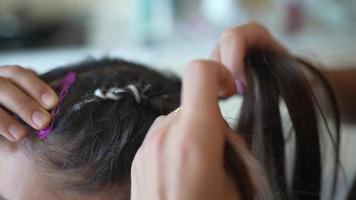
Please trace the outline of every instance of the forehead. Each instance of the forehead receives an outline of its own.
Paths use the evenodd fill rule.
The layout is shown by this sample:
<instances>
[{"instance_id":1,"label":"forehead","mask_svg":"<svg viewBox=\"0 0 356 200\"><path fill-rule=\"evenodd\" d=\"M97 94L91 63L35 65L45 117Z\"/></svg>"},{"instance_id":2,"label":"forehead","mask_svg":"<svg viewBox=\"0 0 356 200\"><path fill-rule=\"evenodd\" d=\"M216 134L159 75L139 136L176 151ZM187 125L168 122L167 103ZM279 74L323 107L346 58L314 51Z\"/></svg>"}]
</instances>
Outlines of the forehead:
<instances>
[{"instance_id":1,"label":"forehead","mask_svg":"<svg viewBox=\"0 0 356 200\"><path fill-rule=\"evenodd\" d=\"M0 200L73 200L104 200L129 199L125 197L121 199L120 195L120 191L114 190L109 190L102 193L83 195L72 195L63 193L59 188L56 188L57 177L46 173L43 168L30 157L14 144L8 146L0 142Z\"/></svg>"},{"instance_id":2,"label":"forehead","mask_svg":"<svg viewBox=\"0 0 356 200\"><path fill-rule=\"evenodd\" d=\"M55 200L59 198L51 191L48 186L48 179L45 178L44 174L41 174L41 171L38 166L35 166L31 159L22 152L17 147L13 145L5 147L1 144L0 151L0 200L2 200L1 197L7 200L45 200L51 199Z\"/></svg>"}]
</instances>

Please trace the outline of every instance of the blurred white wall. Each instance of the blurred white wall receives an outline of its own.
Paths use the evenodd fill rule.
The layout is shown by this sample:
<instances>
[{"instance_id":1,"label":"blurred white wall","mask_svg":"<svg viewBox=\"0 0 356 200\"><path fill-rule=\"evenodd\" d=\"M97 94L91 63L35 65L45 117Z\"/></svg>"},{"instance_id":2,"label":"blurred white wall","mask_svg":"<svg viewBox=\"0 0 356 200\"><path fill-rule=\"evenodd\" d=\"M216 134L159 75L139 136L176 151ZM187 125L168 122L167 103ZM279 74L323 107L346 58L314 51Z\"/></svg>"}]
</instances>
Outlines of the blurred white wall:
<instances>
[{"instance_id":1,"label":"blurred white wall","mask_svg":"<svg viewBox=\"0 0 356 200\"><path fill-rule=\"evenodd\" d=\"M194 59L207 58L218 40L220 33L226 28L252 20L260 21L292 52L332 68L344 65L356 66L356 0L350 0L218 0L77 0L0 0L0 15L10 14L14 12L23 12L35 21L44 22L60 20L73 20L82 19L87 29L87 44L80 46L50 47L26 50L20 49L0 53L0 65L6 65L17 64L33 68L42 73L55 67L82 60L90 57L99 58L104 56L119 57L147 64L159 69L173 71L181 76L187 63ZM356 161L350 154L355 150L354 145L356 138L355 132L356 128L343 125L342 161L345 165L347 176L353 177ZM286 31L288 10L293 3L300 5L302 10L301 28L290 32ZM236 116L236 103L230 101L223 105L222 110L228 120ZM345 182L340 189L340 196L346 195L347 187Z\"/></svg>"},{"instance_id":2,"label":"blurred white wall","mask_svg":"<svg viewBox=\"0 0 356 200\"><path fill-rule=\"evenodd\" d=\"M34 20L42 21L53 20L61 20L64 18L68 18L79 15L87 11L91 6L91 1L83 0L24 0L0 0L0 14L9 14L15 12L24 12L26 15Z\"/></svg>"}]
</instances>

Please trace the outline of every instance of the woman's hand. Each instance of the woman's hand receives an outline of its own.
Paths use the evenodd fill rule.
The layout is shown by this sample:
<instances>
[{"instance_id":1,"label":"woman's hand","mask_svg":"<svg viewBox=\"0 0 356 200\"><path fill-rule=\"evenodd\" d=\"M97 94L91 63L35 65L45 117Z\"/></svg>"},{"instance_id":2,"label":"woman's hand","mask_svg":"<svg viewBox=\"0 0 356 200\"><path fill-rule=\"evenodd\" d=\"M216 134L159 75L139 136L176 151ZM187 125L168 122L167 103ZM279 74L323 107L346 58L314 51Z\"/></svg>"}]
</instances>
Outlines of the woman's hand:
<instances>
[{"instance_id":1,"label":"woman's hand","mask_svg":"<svg viewBox=\"0 0 356 200\"><path fill-rule=\"evenodd\" d=\"M143 144L137 153L133 162L131 174L131 195L132 200L144 199L148 200L177 199L193 200L200 199L239 199L238 189L233 184L226 173L223 166L223 148L224 142L230 135L230 130L224 121L218 106L218 96L229 96L234 94L239 84L235 85L236 78L242 84L246 83L244 60L248 51L252 49L266 49L282 53L288 53L286 49L276 42L268 31L260 25L253 23L233 28L224 32L211 57L216 61L197 61L192 63L185 74L183 83L182 106L180 112L174 112L167 116L158 118L154 123L148 133Z\"/></svg>"},{"instance_id":2,"label":"woman's hand","mask_svg":"<svg viewBox=\"0 0 356 200\"><path fill-rule=\"evenodd\" d=\"M2 66L0 69L0 134L9 140L14 141L14 142L20 140L25 134L25 129L11 116L10 112L11 112L17 115L25 122L35 129L41 129L46 127L49 123L51 119L50 114L46 110L51 109L58 103L58 98L55 92L45 83L38 78L35 72L29 69L27 69L17 66Z\"/></svg>"},{"instance_id":3,"label":"woman's hand","mask_svg":"<svg viewBox=\"0 0 356 200\"><path fill-rule=\"evenodd\" d=\"M224 146L227 136L231 131L225 122L220 112L218 101L218 96L230 96L236 93L236 88L234 80L229 71L220 63L213 61L194 61L189 66L184 76L181 111L172 113L167 116L157 118L148 133L141 147L138 151L132 164L131 177L131 199L136 200L183 200L193 200L202 199L206 200L227 199L238 199L238 195L235 187L231 179L225 172L223 164Z\"/></svg>"},{"instance_id":4,"label":"woman's hand","mask_svg":"<svg viewBox=\"0 0 356 200\"><path fill-rule=\"evenodd\" d=\"M235 27L227 30L223 32L218 43L211 56L213 60L220 62L229 69L229 70L233 75L235 79L239 81L237 85L239 87L241 87L241 84L246 84L244 59L246 55L249 50L253 49L262 50L266 49L280 53L288 53L286 49L276 41L265 27L256 23L249 23L244 25ZM239 90L243 90L243 88L237 88Z\"/></svg>"}]
</instances>

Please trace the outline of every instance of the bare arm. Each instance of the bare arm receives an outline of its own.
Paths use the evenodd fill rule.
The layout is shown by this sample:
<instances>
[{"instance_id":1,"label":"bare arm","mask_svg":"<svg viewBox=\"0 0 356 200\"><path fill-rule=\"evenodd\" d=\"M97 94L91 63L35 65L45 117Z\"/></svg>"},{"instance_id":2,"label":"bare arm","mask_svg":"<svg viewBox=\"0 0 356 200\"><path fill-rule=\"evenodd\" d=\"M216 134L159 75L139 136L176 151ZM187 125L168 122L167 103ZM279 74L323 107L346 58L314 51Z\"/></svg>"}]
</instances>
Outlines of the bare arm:
<instances>
[{"instance_id":1,"label":"bare arm","mask_svg":"<svg viewBox=\"0 0 356 200\"><path fill-rule=\"evenodd\" d=\"M334 90L335 94L337 98L338 104L341 114L342 121L350 123L356 123L356 68L351 68L345 69L339 68L341 69L334 69L323 72L331 84Z\"/></svg>"}]
</instances>

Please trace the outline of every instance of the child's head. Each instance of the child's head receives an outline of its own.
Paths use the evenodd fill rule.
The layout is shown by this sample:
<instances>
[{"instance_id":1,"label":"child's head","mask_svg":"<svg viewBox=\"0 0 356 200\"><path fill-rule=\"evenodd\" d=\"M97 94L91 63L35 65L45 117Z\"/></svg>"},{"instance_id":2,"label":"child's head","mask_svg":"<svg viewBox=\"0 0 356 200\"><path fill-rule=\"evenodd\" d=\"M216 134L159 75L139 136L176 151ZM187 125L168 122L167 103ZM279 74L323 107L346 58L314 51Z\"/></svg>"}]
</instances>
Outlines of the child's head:
<instances>
[{"instance_id":1,"label":"child's head","mask_svg":"<svg viewBox=\"0 0 356 200\"><path fill-rule=\"evenodd\" d=\"M81 199L85 196L94 196L103 195L98 199L120 199L110 197L124 197L122 199L129 199L130 183L130 173L131 163L149 128L157 116L167 114L177 108L180 103L180 93L181 83L179 79L173 76L168 76L142 66L120 60L108 60L92 61L54 70L40 77L53 87L69 72L77 72L77 78L69 93L60 104L59 114L54 118L54 129L46 140L39 140L33 130L28 137L20 145L13 145L12 157L8 156L6 161L15 163L17 169L16 176L20 173L28 173L38 178L28 177L33 180L32 190L50 190L65 199L77 197ZM111 87L124 88L130 84L137 88L140 96L140 103L135 99L135 95L129 91L120 93L120 99L116 100L109 99L105 100L94 95L96 89L106 90ZM28 180L19 180L23 184L27 184ZM41 187L35 180L43 181ZM13 166L2 164L3 168ZM7 197L11 199L18 199L14 197ZM13 167L10 171L15 171ZM31 187L26 187L27 191Z\"/></svg>"},{"instance_id":2,"label":"child's head","mask_svg":"<svg viewBox=\"0 0 356 200\"><path fill-rule=\"evenodd\" d=\"M6 196L10 200L18 199L35 200L49 199L54 200L70 199L91 200L121 200L130 198L130 175L131 163L149 128L157 116L167 114L179 106L181 83L175 76L167 76L139 65L118 60L93 61L54 70L40 77L53 87L70 72L77 73L77 80L60 106L59 115L54 118L54 129L46 140L39 140L33 131L20 145L12 144L0 145L0 163L5 163L0 166L0 195ZM339 133L338 112L333 92L325 79L317 69L305 62L286 55L277 55L266 52L254 52L246 60L247 86L236 130L243 134L251 151L246 151L241 144L236 144L227 139L225 147L224 166L227 172L233 179L243 199L319 199L321 191L321 164L320 139L322 135L319 128L318 115L327 126L324 107L330 107L330 116L335 126L335 133L328 128L329 137L334 143L335 150L334 163L338 165ZM280 104L282 100L286 106L294 133L294 164L290 167L292 172L287 182L286 151L287 144L292 142L286 140L285 135L291 135L283 130ZM127 90L120 93L118 100L104 99L94 93L99 87L103 92L112 87ZM137 100L137 95L128 85L132 85L138 90L140 101ZM333 187L337 178L337 166L333 175ZM257 158L258 163L250 154ZM312 79L313 85L309 84Z\"/></svg>"}]
</instances>

